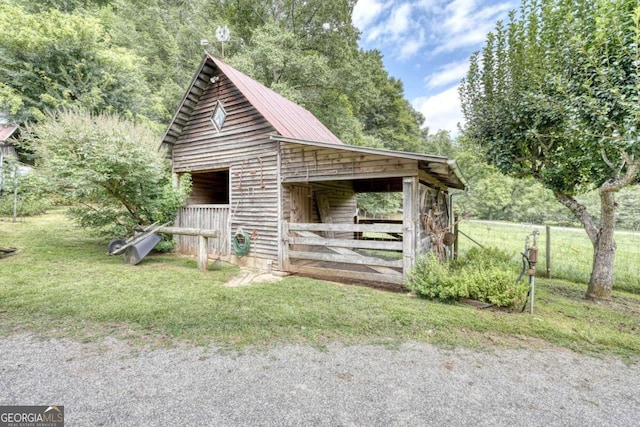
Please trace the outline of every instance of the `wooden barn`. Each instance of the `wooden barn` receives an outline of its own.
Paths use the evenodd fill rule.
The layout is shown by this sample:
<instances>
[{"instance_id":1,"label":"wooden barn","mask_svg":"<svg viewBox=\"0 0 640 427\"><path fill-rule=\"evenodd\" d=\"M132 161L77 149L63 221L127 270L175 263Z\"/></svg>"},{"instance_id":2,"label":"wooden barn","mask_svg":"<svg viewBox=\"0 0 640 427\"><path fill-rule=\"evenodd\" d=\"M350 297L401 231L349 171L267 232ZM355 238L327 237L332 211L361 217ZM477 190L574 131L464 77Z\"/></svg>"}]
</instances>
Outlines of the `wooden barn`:
<instances>
[{"instance_id":1,"label":"wooden barn","mask_svg":"<svg viewBox=\"0 0 640 427\"><path fill-rule=\"evenodd\" d=\"M441 157L345 145L309 112L214 57L206 54L163 138L162 144L168 148L175 174L191 173L193 185L188 205L179 211L176 226L221 230L221 238L210 242L209 256L265 270L292 272L320 278L401 284L419 254L434 248L442 250L444 233L452 221L450 190L465 188L454 161ZM370 192L402 192L403 206L400 220L382 222L357 216L356 194ZM195 237L177 236L177 251L195 254L197 242Z\"/></svg>"}]
</instances>

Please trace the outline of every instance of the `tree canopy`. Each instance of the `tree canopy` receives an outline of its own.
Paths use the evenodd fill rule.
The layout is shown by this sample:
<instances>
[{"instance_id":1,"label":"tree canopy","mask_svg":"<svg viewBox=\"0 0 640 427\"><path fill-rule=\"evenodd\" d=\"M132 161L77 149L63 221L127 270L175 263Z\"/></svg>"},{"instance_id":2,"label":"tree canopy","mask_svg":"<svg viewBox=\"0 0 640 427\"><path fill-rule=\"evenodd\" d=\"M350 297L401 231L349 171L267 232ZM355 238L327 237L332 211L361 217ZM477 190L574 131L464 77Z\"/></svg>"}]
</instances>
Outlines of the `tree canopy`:
<instances>
[{"instance_id":1,"label":"tree canopy","mask_svg":"<svg viewBox=\"0 0 640 427\"><path fill-rule=\"evenodd\" d=\"M326 0L230 1L208 0L174 1L167 0L0 0L0 25L12 31L3 31L0 37L0 112L19 123L41 120L49 109L79 107L95 113L114 112L129 117L143 116L162 128L173 114L203 54L200 39L211 40L207 49L216 56L222 56L220 44L215 41L215 28L228 25L232 37L225 45L225 60L265 85L309 109L345 142L359 145L370 144L387 148L411 151L425 151L420 128L424 119L404 97L402 82L388 75L379 52L362 50L358 46L359 33L350 20L355 0Z\"/></svg>"},{"instance_id":2,"label":"tree canopy","mask_svg":"<svg viewBox=\"0 0 640 427\"><path fill-rule=\"evenodd\" d=\"M109 34L98 18L75 12L65 13L52 9L34 13L29 13L19 6L0 4L0 27L12 30L0 32L0 95L0 106L16 120L22 122L42 119L47 109L79 107L95 112L116 112L126 115L140 114L144 115L150 112L153 100L141 70L144 60L125 48L111 43Z\"/></svg>"},{"instance_id":3,"label":"tree canopy","mask_svg":"<svg viewBox=\"0 0 640 427\"><path fill-rule=\"evenodd\" d=\"M609 1L605 0L524 0L519 12L512 12L508 24L499 23L487 39L484 49L472 57L469 70L460 90L466 121L465 134L485 149L489 162L505 173L518 177L532 177L553 191L556 198L570 210L583 225L594 246L594 264L587 297L610 299L613 276L615 208L614 194L624 187L638 183L640 159L640 5L634 0ZM601 216L595 219L575 196L597 188L600 196Z\"/></svg>"}]
</instances>

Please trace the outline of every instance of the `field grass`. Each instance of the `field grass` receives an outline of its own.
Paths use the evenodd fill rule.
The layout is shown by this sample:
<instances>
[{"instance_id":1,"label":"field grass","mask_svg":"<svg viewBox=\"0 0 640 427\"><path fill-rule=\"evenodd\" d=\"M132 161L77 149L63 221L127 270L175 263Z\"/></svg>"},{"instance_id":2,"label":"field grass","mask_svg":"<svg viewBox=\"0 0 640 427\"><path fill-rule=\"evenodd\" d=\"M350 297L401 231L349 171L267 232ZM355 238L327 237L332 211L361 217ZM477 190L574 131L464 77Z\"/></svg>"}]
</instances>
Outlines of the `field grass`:
<instances>
[{"instance_id":1,"label":"field grass","mask_svg":"<svg viewBox=\"0 0 640 427\"><path fill-rule=\"evenodd\" d=\"M460 253L464 253L468 249L477 245L469 237L484 246L494 246L514 254L514 260L520 260L520 254L524 249L525 236L531 233L534 228L540 231L538 243L539 249L539 261L536 269L542 273L546 273L546 234L544 226L529 225L483 221L462 221L459 226L460 230L467 236L459 235ZM550 238L551 246L550 257L550 269L552 277L564 279L579 283L588 283L592 265L593 249L585 231L579 228L551 227ZM617 247L615 263L615 280L614 289L640 294L640 233L617 231L615 237Z\"/></svg>"},{"instance_id":2,"label":"field grass","mask_svg":"<svg viewBox=\"0 0 640 427\"><path fill-rule=\"evenodd\" d=\"M149 256L137 267L124 264L121 257L106 256L107 242L73 226L60 211L16 223L0 222L0 246L18 247L21 253L0 260L0 336L27 331L49 336L62 336L80 340L97 340L110 336L140 345L196 345L214 343L224 348L266 347L286 343L301 343L321 347L330 342L396 345L408 341L428 342L440 345L491 348L495 346L558 346L588 353L616 354L635 360L640 352L640 296L617 291L612 304L598 305L581 299L586 286L560 280L537 280L536 311L532 314L478 309L468 304L445 304L427 301L402 293L382 291L366 287L334 284L300 277L290 277L276 283L229 287L223 284L239 272L236 267L226 265L204 272L198 270L194 259L171 254Z\"/></svg>"}]
</instances>

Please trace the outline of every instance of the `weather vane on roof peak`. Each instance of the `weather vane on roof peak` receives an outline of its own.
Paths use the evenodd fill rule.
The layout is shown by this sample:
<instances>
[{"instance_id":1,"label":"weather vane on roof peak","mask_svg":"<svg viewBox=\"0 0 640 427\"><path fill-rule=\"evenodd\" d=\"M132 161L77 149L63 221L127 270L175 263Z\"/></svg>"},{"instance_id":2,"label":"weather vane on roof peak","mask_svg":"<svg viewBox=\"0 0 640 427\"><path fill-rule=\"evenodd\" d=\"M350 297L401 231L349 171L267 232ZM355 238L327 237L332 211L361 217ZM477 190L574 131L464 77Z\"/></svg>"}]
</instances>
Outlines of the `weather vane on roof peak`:
<instances>
[{"instance_id":1,"label":"weather vane on roof peak","mask_svg":"<svg viewBox=\"0 0 640 427\"><path fill-rule=\"evenodd\" d=\"M216 38L221 44L221 54L223 60L224 58L224 43L230 40L230 32L229 28L225 25L224 27L218 26L216 30Z\"/></svg>"}]
</instances>

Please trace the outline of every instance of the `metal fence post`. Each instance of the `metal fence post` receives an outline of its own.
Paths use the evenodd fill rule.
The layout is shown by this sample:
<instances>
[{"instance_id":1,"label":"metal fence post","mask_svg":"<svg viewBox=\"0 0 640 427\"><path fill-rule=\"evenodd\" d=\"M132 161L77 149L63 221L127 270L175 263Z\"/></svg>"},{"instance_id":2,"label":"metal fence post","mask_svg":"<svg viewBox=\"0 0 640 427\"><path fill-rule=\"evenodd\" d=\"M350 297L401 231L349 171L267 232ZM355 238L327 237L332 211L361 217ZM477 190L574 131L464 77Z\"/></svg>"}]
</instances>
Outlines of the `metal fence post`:
<instances>
[{"instance_id":1,"label":"metal fence post","mask_svg":"<svg viewBox=\"0 0 640 427\"><path fill-rule=\"evenodd\" d=\"M546 276L547 278L551 278L551 228L548 224L546 227L545 252L546 266Z\"/></svg>"}]
</instances>

